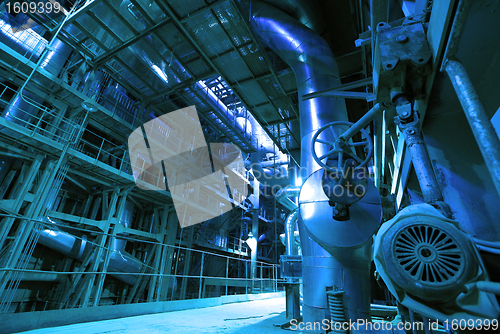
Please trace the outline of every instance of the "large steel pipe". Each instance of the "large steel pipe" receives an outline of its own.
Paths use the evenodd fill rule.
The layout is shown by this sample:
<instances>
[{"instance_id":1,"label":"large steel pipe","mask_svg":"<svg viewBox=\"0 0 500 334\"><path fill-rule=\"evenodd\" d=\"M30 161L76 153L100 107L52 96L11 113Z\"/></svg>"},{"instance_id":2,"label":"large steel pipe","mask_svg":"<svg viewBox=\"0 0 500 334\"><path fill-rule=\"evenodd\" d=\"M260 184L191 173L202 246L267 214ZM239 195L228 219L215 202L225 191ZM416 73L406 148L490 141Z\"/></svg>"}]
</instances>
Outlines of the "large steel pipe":
<instances>
[{"instance_id":1,"label":"large steel pipe","mask_svg":"<svg viewBox=\"0 0 500 334\"><path fill-rule=\"evenodd\" d=\"M252 1L250 23L257 36L293 68L298 88L301 138L301 175L303 179L320 168L311 155L311 141L316 130L328 123L348 120L346 108L344 100L324 97L302 100L303 95L331 88L340 85L338 66L326 41L299 22L277 9L265 3ZM371 242L367 242L363 247L352 251L361 255L362 263L358 264L349 257L351 252L338 252L335 258L310 238L303 223L299 219L299 228L303 261L303 321L308 322L320 322L329 317L326 293L327 288L335 287L346 290L354 295L369 296L369 285L358 277L369 277L369 266L365 266L366 258L370 258ZM347 315L353 318L369 316L369 298L361 299L352 298L346 301L346 309L354 311ZM319 155L326 153L318 150Z\"/></svg>"}]
</instances>

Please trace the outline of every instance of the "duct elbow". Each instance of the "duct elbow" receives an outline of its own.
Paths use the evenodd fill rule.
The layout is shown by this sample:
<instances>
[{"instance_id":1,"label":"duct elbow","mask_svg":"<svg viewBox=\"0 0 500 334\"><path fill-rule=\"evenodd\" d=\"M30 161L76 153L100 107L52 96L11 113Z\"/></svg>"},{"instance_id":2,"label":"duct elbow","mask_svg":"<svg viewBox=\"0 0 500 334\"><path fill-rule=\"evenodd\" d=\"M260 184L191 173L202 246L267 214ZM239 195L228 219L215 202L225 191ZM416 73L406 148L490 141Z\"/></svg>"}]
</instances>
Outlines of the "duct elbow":
<instances>
[{"instance_id":1,"label":"duct elbow","mask_svg":"<svg viewBox=\"0 0 500 334\"><path fill-rule=\"evenodd\" d=\"M300 187L292 186L284 188L283 188L279 190L276 194L276 197L278 201L283 198L294 197L298 196L300 192Z\"/></svg>"}]
</instances>

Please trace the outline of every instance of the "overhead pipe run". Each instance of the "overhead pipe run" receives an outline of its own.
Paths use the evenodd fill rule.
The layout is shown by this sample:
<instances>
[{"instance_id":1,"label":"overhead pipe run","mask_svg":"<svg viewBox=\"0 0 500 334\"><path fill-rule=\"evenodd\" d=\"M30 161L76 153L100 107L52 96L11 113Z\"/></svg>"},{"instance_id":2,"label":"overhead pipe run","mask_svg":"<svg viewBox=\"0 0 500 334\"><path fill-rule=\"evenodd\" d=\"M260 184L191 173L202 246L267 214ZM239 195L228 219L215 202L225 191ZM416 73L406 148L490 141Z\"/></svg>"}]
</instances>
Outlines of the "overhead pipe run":
<instances>
[{"instance_id":1,"label":"overhead pipe run","mask_svg":"<svg viewBox=\"0 0 500 334\"><path fill-rule=\"evenodd\" d=\"M348 121L344 99L333 99L329 97L319 97L303 100L303 95L332 88L340 85L338 66L326 41L296 20L270 5L257 1L252 1L250 8L250 24L255 34L269 47L294 69L297 84L300 119L301 143L301 172L300 176L303 180L321 167L312 157L311 146L312 139L316 131L326 124L339 121ZM302 254L303 298L303 322L320 322L330 317L326 295L327 289L337 288L346 291L345 306L348 319L369 318L370 313L369 296L369 286L363 285L363 281L351 275L353 266L357 267L357 262L349 259L350 252L340 251L335 254L335 258L317 243L311 239L303 222L299 219L299 226ZM365 257L371 255L371 242L367 242L355 250L362 255L363 269ZM321 156L327 153L327 146L323 145L317 153ZM369 268L362 275L369 276ZM365 296L361 298L355 298L355 294ZM354 282L344 282L351 279Z\"/></svg>"}]
</instances>

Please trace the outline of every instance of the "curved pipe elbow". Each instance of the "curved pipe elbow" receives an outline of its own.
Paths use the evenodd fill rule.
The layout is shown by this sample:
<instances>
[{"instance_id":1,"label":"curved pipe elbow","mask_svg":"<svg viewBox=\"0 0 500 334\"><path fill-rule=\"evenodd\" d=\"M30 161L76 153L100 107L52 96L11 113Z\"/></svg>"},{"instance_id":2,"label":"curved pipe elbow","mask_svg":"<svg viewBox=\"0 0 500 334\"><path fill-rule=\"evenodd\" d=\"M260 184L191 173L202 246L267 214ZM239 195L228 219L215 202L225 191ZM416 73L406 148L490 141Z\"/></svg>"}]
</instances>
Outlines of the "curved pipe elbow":
<instances>
[{"instance_id":1,"label":"curved pipe elbow","mask_svg":"<svg viewBox=\"0 0 500 334\"><path fill-rule=\"evenodd\" d=\"M276 197L278 201L282 198L293 197L295 197L299 195L300 191L300 187L296 186L291 186L289 187L283 188L279 190L276 194Z\"/></svg>"},{"instance_id":2,"label":"curved pipe elbow","mask_svg":"<svg viewBox=\"0 0 500 334\"><path fill-rule=\"evenodd\" d=\"M292 211L297 209L298 208L295 202L291 201L289 197L293 197L298 196L298 195L300 191L300 187L287 187L281 189L276 193L275 197L278 202L287 208L287 209Z\"/></svg>"}]
</instances>

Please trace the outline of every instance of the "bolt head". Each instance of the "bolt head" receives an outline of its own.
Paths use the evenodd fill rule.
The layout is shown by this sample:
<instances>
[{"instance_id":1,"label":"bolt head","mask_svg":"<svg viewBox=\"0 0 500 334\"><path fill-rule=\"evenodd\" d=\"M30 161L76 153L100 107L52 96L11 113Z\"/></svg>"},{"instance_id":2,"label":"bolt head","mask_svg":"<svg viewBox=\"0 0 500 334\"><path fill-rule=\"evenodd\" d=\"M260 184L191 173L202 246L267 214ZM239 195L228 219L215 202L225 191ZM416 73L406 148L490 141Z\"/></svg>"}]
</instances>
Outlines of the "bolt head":
<instances>
[{"instance_id":1,"label":"bolt head","mask_svg":"<svg viewBox=\"0 0 500 334\"><path fill-rule=\"evenodd\" d=\"M407 36L403 34L400 35L396 37L396 41L399 43L405 43L409 40L408 36Z\"/></svg>"},{"instance_id":2,"label":"bolt head","mask_svg":"<svg viewBox=\"0 0 500 334\"><path fill-rule=\"evenodd\" d=\"M405 117L409 116L409 113L406 111L402 113L402 116Z\"/></svg>"},{"instance_id":3,"label":"bolt head","mask_svg":"<svg viewBox=\"0 0 500 334\"><path fill-rule=\"evenodd\" d=\"M415 131L412 129L411 129L407 132L411 135L415 134Z\"/></svg>"}]
</instances>

